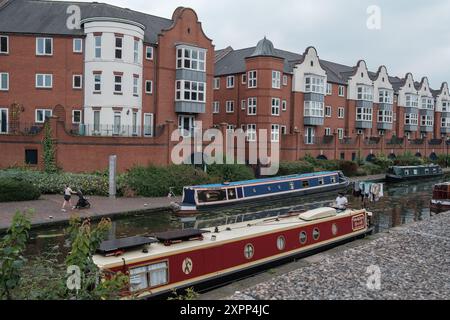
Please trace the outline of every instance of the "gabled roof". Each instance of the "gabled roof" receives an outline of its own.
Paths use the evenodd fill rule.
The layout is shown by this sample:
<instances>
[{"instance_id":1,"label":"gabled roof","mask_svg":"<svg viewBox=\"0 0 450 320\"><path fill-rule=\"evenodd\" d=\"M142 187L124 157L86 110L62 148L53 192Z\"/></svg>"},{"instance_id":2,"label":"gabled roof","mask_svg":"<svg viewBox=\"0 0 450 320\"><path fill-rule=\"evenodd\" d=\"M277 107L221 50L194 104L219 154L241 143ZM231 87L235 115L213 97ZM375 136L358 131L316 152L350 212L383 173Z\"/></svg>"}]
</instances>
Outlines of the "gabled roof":
<instances>
[{"instance_id":1,"label":"gabled roof","mask_svg":"<svg viewBox=\"0 0 450 320\"><path fill-rule=\"evenodd\" d=\"M93 2L77 2L55 1L29 0L6 0L5 4L0 9L0 32L23 33L57 35L82 35L84 30L71 30L66 27L66 20L70 15L66 12L69 5L77 5L81 10L81 19L97 17L114 18L118 18L137 22L145 26L145 33L144 42L156 44L158 39L158 34L164 29L168 29L172 24L172 20L151 15L103 3Z\"/></svg>"}]
</instances>

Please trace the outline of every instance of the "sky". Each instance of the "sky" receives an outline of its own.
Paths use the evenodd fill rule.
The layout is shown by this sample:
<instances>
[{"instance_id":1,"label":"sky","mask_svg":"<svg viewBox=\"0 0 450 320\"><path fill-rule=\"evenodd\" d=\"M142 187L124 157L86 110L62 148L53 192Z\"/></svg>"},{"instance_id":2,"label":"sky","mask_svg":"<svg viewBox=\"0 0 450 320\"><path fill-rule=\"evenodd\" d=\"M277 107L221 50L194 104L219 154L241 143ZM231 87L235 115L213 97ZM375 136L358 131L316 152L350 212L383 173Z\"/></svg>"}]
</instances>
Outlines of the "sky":
<instances>
[{"instance_id":1,"label":"sky","mask_svg":"<svg viewBox=\"0 0 450 320\"><path fill-rule=\"evenodd\" d=\"M171 19L173 11L179 6L191 7L196 11L207 36L212 39L216 49L220 49L229 46L237 49L255 46L257 42L265 36L273 42L276 48L303 54L308 45L316 48L321 59L352 66L356 65L358 60L364 59L371 71L376 71L380 65L385 65L390 75L402 77L408 72L412 73L416 81L420 81L423 76L427 76L433 88L438 89L444 81L450 82L450 1L446 0L377 0L228 0L224 1L210 0L108 0L103 2Z\"/></svg>"}]
</instances>

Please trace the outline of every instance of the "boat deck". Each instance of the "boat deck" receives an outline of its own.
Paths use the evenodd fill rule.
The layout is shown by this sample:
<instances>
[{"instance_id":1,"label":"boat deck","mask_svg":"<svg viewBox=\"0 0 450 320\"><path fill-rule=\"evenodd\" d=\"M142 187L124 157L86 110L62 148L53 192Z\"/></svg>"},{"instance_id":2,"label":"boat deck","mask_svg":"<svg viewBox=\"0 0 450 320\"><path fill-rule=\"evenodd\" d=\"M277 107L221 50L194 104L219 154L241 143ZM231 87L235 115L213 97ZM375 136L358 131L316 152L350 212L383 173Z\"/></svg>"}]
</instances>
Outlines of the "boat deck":
<instances>
[{"instance_id":1,"label":"boat deck","mask_svg":"<svg viewBox=\"0 0 450 320\"><path fill-rule=\"evenodd\" d=\"M232 224L218 226L220 233L214 233L215 227L201 229L207 232L202 240L187 241L167 246L160 242L152 244L148 247L148 253L142 252L142 249L130 251L118 256L112 256L108 257L98 254L94 255L93 259L95 264L104 269L110 268L122 265L125 259L127 264L131 264L135 261L150 260L184 251L188 251L211 245L217 245L228 242L253 237L270 232L297 227L303 225L308 225L353 215L362 211L360 210L347 209L347 210L337 214L334 216L316 220L306 221L300 219L299 214L303 212L287 217L280 216L278 221L276 221L277 217L260 219ZM215 235L216 240L212 240ZM230 227L229 231L225 230Z\"/></svg>"}]
</instances>

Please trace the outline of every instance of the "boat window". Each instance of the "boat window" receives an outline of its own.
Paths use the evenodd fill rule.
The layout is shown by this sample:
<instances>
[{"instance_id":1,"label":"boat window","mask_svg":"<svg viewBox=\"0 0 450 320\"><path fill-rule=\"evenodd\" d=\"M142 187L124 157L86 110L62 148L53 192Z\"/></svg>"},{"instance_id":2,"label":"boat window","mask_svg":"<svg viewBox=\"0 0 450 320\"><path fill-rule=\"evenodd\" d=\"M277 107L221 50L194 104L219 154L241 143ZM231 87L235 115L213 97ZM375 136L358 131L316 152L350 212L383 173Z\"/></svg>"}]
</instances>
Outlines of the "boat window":
<instances>
[{"instance_id":1,"label":"boat window","mask_svg":"<svg viewBox=\"0 0 450 320\"><path fill-rule=\"evenodd\" d=\"M436 173L436 169L434 167L433 169L433 173Z\"/></svg>"},{"instance_id":2,"label":"boat window","mask_svg":"<svg viewBox=\"0 0 450 320\"><path fill-rule=\"evenodd\" d=\"M284 236L279 236L277 239L277 247L280 251L284 250L285 246L285 240Z\"/></svg>"},{"instance_id":3,"label":"boat window","mask_svg":"<svg viewBox=\"0 0 450 320\"><path fill-rule=\"evenodd\" d=\"M149 287L155 287L163 285L168 283L168 265L167 260L163 262L157 263L146 266L139 267L130 269L130 291L139 291L145 289Z\"/></svg>"},{"instance_id":4,"label":"boat window","mask_svg":"<svg viewBox=\"0 0 450 320\"><path fill-rule=\"evenodd\" d=\"M267 191L271 191L271 187L269 185L267 189L269 190Z\"/></svg>"},{"instance_id":5,"label":"boat window","mask_svg":"<svg viewBox=\"0 0 450 320\"><path fill-rule=\"evenodd\" d=\"M301 244L305 244L307 240L307 235L305 231L302 231L299 235L299 239Z\"/></svg>"},{"instance_id":6,"label":"boat window","mask_svg":"<svg viewBox=\"0 0 450 320\"><path fill-rule=\"evenodd\" d=\"M338 228L336 224L334 222L332 225L332 233L335 237L336 236L338 232Z\"/></svg>"},{"instance_id":7,"label":"boat window","mask_svg":"<svg viewBox=\"0 0 450 320\"><path fill-rule=\"evenodd\" d=\"M417 175L418 174L418 170L416 169L414 169L413 172L414 175Z\"/></svg>"},{"instance_id":8,"label":"boat window","mask_svg":"<svg viewBox=\"0 0 450 320\"><path fill-rule=\"evenodd\" d=\"M405 175L409 175L409 170L405 170L404 173Z\"/></svg>"},{"instance_id":9,"label":"boat window","mask_svg":"<svg viewBox=\"0 0 450 320\"><path fill-rule=\"evenodd\" d=\"M425 174L429 174L429 169L425 169Z\"/></svg>"},{"instance_id":10,"label":"boat window","mask_svg":"<svg viewBox=\"0 0 450 320\"><path fill-rule=\"evenodd\" d=\"M308 188L309 186L309 181L303 181L302 184L303 184L303 188Z\"/></svg>"},{"instance_id":11,"label":"boat window","mask_svg":"<svg viewBox=\"0 0 450 320\"><path fill-rule=\"evenodd\" d=\"M253 188L252 192L253 190L253 193L256 193L256 188Z\"/></svg>"},{"instance_id":12,"label":"boat window","mask_svg":"<svg viewBox=\"0 0 450 320\"><path fill-rule=\"evenodd\" d=\"M226 200L226 191L224 190L204 190L198 192L198 201L201 203L214 202Z\"/></svg>"},{"instance_id":13,"label":"boat window","mask_svg":"<svg viewBox=\"0 0 450 320\"><path fill-rule=\"evenodd\" d=\"M252 244L247 244L244 249L244 254L245 258L249 260L253 257L254 253L254 248Z\"/></svg>"},{"instance_id":14,"label":"boat window","mask_svg":"<svg viewBox=\"0 0 450 320\"><path fill-rule=\"evenodd\" d=\"M314 228L313 233L313 238L314 240L318 240L320 236L320 232L318 228Z\"/></svg>"},{"instance_id":15,"label":"boat window","mask_svg":"<svg viewBox=\"0 0 450 320\"><path fill-rule=\"evenodd\" d=\"M226 190L228 191L228 198L229 200L233 200L236 199L236 190L234 188Z\"/></svg>"},{"instance_id":16,"label":"boat window","mask_svg":"<svg viewBox=\"0 0 450 320\"><path fill-rule=\"evenodd\" d=\"M336 177L334 176L332 177L331 178L331 183L336 183Z\"/></svg>"},{"instance_id":17,"label":"boat window","mask_svg":"<svg viewBox=\"0 0 450 320\"><path fill-rule=\"evenodd\" d=\"M319 178L319 185L324 185L324 179L323 178Z\"/></svg>"},{"instance_id":18,"label":"boat window","mask_svg":"<svg viewBox=\"0 0 450 320\"><path fill-rule=\"evenodd\" d=\"M279 186L278 184L278 189L281 190L282 189L280 184Z\"/></svg>"},{"instance_id":19,"label":"boat window","mask_svg":"<svg viewBox=\"0 0 450 320\"><path fill-rule=\"evenodd\" d=\"M289 188L292 190L294 190L294 182L289 182Z\"/></svg>"}]
</instances>

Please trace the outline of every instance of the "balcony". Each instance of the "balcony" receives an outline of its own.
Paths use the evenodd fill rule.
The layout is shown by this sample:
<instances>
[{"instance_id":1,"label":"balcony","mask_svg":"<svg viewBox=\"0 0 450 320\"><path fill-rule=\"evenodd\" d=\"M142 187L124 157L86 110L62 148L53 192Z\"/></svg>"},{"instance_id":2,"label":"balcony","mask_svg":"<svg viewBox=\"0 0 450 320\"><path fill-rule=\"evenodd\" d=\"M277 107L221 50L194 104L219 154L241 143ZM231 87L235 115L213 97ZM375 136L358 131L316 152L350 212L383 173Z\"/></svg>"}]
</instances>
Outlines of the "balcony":
<instances>
[{"instance_id":1,"label":"balcony","mask_svg":"<svg viewBox=\"0 0 450 320\"><path fill-rule=\"evenodd\" d=\"M160 135L161 128L159 127L153 130L151 126L141 126L123 125L119 126L106 124L97 125L89 124L82 124L78 125L74 125L70 128L69 132L74 135L83 136L115 137L151 137L155 136Z\"/></svg>"},{"instance_id":2,"label":"balcony","mask_svg":"<svg viewBox=\"0 0 450 320\"><path fill-rule=\"evenodd\" d=\"M367 145L378 145L380 143L381 139L380 137L366 137L364 141L364 144Z\"/></svg>"},{"instance_id":3,"label":"balcony","mask_svg":"<svg viewBox=\"0 0 450 320\"><path fill-rule=\"evenodd\" d=\"M334 136L313 137L306 137L305 135L304 140L304 144L309 145L317 145L321 146L332 145L334 141Z\"/></svg>"},{"instance_id":4,"label":"balcony","mask_svg":"<svg viewBox=\"0 0 450 320\"><path fill-rule=\"evenodd\" d=\"M413 145L423 145L425 141L424 139L412 139L414 140L410 140L410 144Z\"/></svg>"},{"instance_id":5,"label":"balcony","mask_svg":"<svg viewBox=\"0 0 450 320\"><path fill-rule=\"evenodd\" d=\"M420 129L421 130L419 131L424 132L428 133L433 132L434 129L433 126L422 126L421 124Z\"/></svg>"},{"instance_id":6,"label":"balcony","mask_svg":"<svg viewBox=\"0 0 450 320\"><path fill-rule=\"evenodd\" d=\"M42 123L31 123L13 122L9 122L6 127L1 129L0 134L22 135L34 135L38 134L43 130L44 124Z\"/></svg>"},{"instance_id":7,"label":"balcony","mask_svg":"<svg viewBox=\"0 0 450 320\"><path fill-rule=\"evenodd\" d=\"M392 123L384 122L378 122L377 125L377 129L382 130L391 130L393 129L393 125Z\"/></svg>"},{"instance_id":8,"label":"balcony","mask_svg":"<svg viewBox=\"0 0 450 320\"><path fill-rule=\"evenodd\" d=\"M435 146L442 145L443 141L443 139L430 139L432 140L428 140L430 141L428 142L430 146Z\"/></svg>"},{"instance_id":9,"label":"balcony","mask_svg":"<svg viewBox=\"0 0 450 320\"><path fill-rule=\"evenodd\" d=\"M400 138L393 136L393 137L385 143L388 145L403 145L404 142L404 138Z\"/></svg>"}]
</instances>

